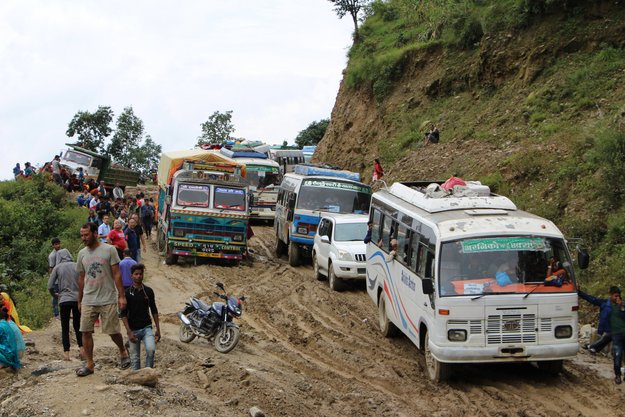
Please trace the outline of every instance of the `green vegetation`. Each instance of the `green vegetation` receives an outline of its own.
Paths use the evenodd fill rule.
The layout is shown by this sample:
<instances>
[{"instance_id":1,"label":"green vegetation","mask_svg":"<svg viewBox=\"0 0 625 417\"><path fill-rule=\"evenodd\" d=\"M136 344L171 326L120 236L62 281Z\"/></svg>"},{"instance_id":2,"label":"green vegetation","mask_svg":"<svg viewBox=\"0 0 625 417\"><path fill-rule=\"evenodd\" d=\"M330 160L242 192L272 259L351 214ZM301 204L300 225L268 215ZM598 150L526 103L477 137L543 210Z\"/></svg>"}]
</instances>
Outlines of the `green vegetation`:
<instances>
[{"instance_id":1,"label":"green vegetation","mask_svg":"<svg viewBox=\"0 0 625 417\"><path fill-rule=\"evenodd\" d=\"M621 271L625 270L625 97L625 49L622 43L622 22L625 14L621 7L594 0L434 0L426 2L415 0L373 1L368 17L360 27L360 38L349 51L349 61L344 81L347 87L369 93L374 100L379 118L375 149L387 167L414 153L420 154L426 126L431 122L441 127L441 140L454 163L450 166L432 159L439 175L452 173L482 180L498 193L510 196L519 207L554 221L569 238L582 238L592 252L591 268L580 275L584 288L602 294L608 284L622 281ZM473 154L463 159L455 153L468 140L475 141L477 148L496 153L496 161L491 155L486 164ZM427 153L436 157L441 155L434 149Z\"/></svg>"},{"instance_id":2,"label":"green vegetation","mask_svg":"<svg viewBox=\"0 0 625 417\"><path fill-rule=\"evenodd\" d=\"M330 120L328 119L320 119L322 120L311 122L307 128L299 132L295 139L295 144L299 147L308 146L312 146L317 145L324 135L329 124Z\"/></svg>"},{"instance_id":3,"label":"green vegetation","mask_svg":"<svg viewBox=\"0 0 625 417\"><path fill-rule=\"evenodd\" d=\"M428 1L411 0L376 0L370 6L369 15L358 31L359 39L349 51L350 61L346 76L347 85L352 87L365 85L370 88L378 104L391 93L395 83L403 73L403 68L416 51L443 46L464 50L474 49L484 36L498 32L515 30L529 25L534 19L556 12L566 12L574 17L579 11L578 5L598 2L598 0L435 0ZM575 30L569 26L562 30Z\"/></svg>"},{"instance_id":4,"label":"green vegetation","mask_svg":"<svg viewBox=\"0 0 625 417\"><path fill-rule=\"evenodd\" d=\"M37 174L30 180L6 181L0 183L0 282L7 285L17 303L17 308L23 323L37 329L47 322L52 315L51 298L47 290L48 270L47 257L51 250L50 240L54 237L59 237L66 248L76 257L80 244L79 230L86 218L85 211L68 202L65 191L51 182L42 174Z\"/></svg>"}]
</instances>

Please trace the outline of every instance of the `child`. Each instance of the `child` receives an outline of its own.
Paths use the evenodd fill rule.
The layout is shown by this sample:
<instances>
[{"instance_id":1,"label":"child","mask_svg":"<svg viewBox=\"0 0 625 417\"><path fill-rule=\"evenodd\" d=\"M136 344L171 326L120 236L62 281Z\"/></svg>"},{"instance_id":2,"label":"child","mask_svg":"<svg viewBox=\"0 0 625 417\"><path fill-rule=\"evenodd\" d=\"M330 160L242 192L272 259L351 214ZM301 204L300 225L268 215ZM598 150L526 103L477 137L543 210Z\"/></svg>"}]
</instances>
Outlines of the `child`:
<instances>
[{"instance_id":1,"label":"child","mask_svg":"<svg viewBox=\"0 0 625 417\"><path fill-rule=\"evenodd\" d=\"M145 358L145 367L154 368L154 357L156 348L156 344L160 339L160 324L153 290L143 284L143 278L145 267L143 264L136 264L131 267L132 278L133 284L125 290L127 302L126 309L121 311L120 315L128 334L132 369L137 370L141 369L140 355L141 342L142 340L146 351ZM153 319L156 329L153 333L152 325L152 319Z\"/></svg>"}]
</instances>

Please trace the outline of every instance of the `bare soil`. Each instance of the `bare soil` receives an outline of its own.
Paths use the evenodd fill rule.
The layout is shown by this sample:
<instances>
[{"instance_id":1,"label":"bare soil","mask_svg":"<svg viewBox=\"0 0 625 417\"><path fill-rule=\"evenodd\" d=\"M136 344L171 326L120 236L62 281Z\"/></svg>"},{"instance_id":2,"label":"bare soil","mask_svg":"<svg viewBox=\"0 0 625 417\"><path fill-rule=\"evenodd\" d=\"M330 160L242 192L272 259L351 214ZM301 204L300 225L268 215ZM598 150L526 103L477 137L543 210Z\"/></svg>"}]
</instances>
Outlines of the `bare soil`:
<instances>
[{"instance_id":1,"label":"bare soil","mask_svg":"<svg viewBox=\"0 0 625 417\"><path fill-rule=\"evenodd\" d=\"M549 376L530 364L458 366L449 382L437 385L427 379L422 353L406 338L386 339L379 333L375 307L367 295L363 283L353 283L340 293L330 291L325 282L316 281L310 265L292 269L286 259L277 259L273 253L275 242L273 227L256 226L251 245L257 256L252 266L224 266L208 262L195 265L191 262L167 267L157 253L153 242L145 256L148 283L156 292L164 337L157 347L156 367L161 376L155 389L127 383L124 378L132 371L118 369L115 346L107 336L96 333L96 373L80 379L73 372L80 364L74 344L70 363L61 361L60 324L54 320L45 328L29 335L36 345L28 349L24 359L25 367L16 373L0 371L0 416L246 416L255 405L268 416L616 416L623 415L624 387L613 384L609 357L589 355L582 351L575 360L566 362L564 372L558 376ZM228 354L217 353L210 342L197 339L188 344L178 341L179 320L176 315L190 295L199 296L209 302L216 281L222 281L228 290L248 297L241 322L242 336L238 346Z\"/></svg>"}]
</instances>

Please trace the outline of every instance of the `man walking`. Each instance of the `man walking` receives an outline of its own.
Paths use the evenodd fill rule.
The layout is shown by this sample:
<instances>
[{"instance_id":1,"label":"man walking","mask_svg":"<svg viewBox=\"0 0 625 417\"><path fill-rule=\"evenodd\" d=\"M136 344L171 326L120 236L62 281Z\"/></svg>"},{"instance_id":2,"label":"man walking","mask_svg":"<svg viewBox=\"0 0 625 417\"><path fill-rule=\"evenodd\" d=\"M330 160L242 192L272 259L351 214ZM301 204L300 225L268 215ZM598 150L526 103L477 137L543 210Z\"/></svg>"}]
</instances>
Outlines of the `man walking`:
<instances>
[{"instance_id":1,"label":"man walking","mask_svg":"<svg viewBox=\"0 0 625 417\"><path fill-rule=\"evenodd\" d=\"M114 188L113 189L113 197L116 202L119 199L124 199L124 193L119 183L116 183Z\"/></svg>"},{"instance_id":2,"label":"man walking","mask_svg":"<svg viewBox=\"0 0 625 417\"><path fill-rule=\"evenodd\" d=\"M160 339L160 326L158 312L155 302L155 298L153 290L143 284L145 267L142 263L131 266L133 285L126 289L127 308L123 310L120 315L124 323L130 343L130 350L132 366L132 370L139 370L141 366L140 353L142 340L145 348L145 367L154 368L154 357L156 348L156 344ZM156 329L154 333L152 326L152 318Z\"/></svg>"},{"instance_id":3,"label":"man walking","mask_svg":"<svg viewBox=\"0 0 625 417\"><path fill-rule=\"evenodd\" d=\"M70 313L73 318L73 326L75 333L77 342L80 352L80 357L84 358L84 353L82 345L82 336L80 332L80 312L78 308L78 281L79 277L76 271L76 264L68 250L62 251L57 264L53 269L48 282L48 289L52 295L58 300L60 308L62 340L63 348L63 358L66 362L70 360Z\"/></svg>"},{"instance_id":4,"label":"man walking","mask_svg":"<svg viewBox=\"0 0 625 417\"><path fill-rule=\"evenodd\" d=\"M103 243L107 243L108 236L111 230L110 226L109 225L109 216L108 214L104 214L102 218L103 220L101 225L99 225L98 230L98 236L102 244Z\"/></svg>"},{"instance_id":5,"label":"man walking","mask_svg":"<svg viewBox=\"0 0 625 417\"><path fill-rule=\"evenodd\" d=\"M78 253L77 268L79 279L78 301L81 311L81 320L80 327L86 359L85 366L76 371L77 375L81 377L93 374L95 366L93 355L93 334L95 321L100 317L102 332L109 335L118 348L120 356L120 366L124 369L130 365L130 359L121 334L117 311L126 309L126 297L122 286L119 265L120 260L114 247L110 245L101 243L98 239L97 225L93 223L87 223L80 229L81 239L86 246Z\"/></svg>"},{"instance_id":6,"label":"man walking","mask_svg":"<svg viewBox=\"0 0 625 417\"><path fill-rule=\"evenodd\" d=\"M594 354L600 351L612 341L610 319L612 307L612 294L619 294L618 287L613 286L609 290L610 298L606 299L592 296L580 290L578 292L578 296L591 304L600 307L599 322L597 332L600 337L598 340L591 344L584 345L583 347Z\"/></svg>"},{"instance_id":7,"label":"man walking","mask_svg":"<svg viewBox=\"0 0 625 417\"><path fill-rule=\"evenodd\" d=\"M120 261L119 266L120 271L122 280L122 285L125 290L133 284L131 268L138 263L131 257L131 252L128 248L123 251L124 258Z\"/></svg>"},{"instance_id":8,"label":"man walking","mask_svg":"<svg viewBox=\"0 0 625 417\"><path fill-rule=\"evenodd\" d=\"M51 244L53 249L48 256L48 266L49 264L48 273L51 274L55 266L59 263L59 259L63 256L72 256L67 249L61 249L61 243L60 238L56 237L51 240ZM53 296L52 299L52 304L54 316L57 319L59 319L59 310L58 299Z\"/></svg>"}]
</instances>

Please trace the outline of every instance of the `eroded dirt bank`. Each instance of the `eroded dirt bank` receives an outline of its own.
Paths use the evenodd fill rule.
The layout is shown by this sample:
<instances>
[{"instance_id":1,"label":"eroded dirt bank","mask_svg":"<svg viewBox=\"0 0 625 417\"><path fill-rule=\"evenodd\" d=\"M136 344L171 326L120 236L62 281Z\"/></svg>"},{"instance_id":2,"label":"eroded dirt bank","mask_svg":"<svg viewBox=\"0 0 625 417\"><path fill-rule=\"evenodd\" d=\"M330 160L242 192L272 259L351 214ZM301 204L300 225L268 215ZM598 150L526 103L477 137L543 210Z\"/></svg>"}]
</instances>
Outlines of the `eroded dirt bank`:
<instances>
[{"instance_id":1,"label":"eroded dirt bank","mask_svg":"<svg viewBox=\"0 0 625 417\"><path fill-rule=\"evenodd\" d=\"M14 374L0 371L0 416L146 416L246 416L250 407L257 406L269 416L610 416L623 415L624 388L615 386L612 382L609 359L581 353L575 361L565 363L564 374L550 378L529 364L504 366L462 366L447 384L436 385L429 382L424 369L423 357L406 338L386 339L379 334L375 308L362 285L351 285L342 293L330 292L326 283L315 280L310 266L291 268L285 259L275 259L273 228L265 226L255 226L256 237L251 241L258 257L253 266L226 267L210 264L165 266L152 245L146 255L147 284L155 290L163 324L164 339L158 346L156 365L162 375L155 389L122 382L128 371L117 370L114 345L107 337L96 334L96 374L78 379L73 372L80 364L74 351L72 362L61 362L60 325L57 321L30 336L36 344L25 357L25 368ZM205 340L184 344L178 341L178 320L175 314L190 295L198 295L209 301L216 281L222 281L228 290L249 297L242 320L242 338L235 350L225 355L217 353ZM48 371L38 376L31 374L35 370Z\"/></svg>"}]
</instances>

